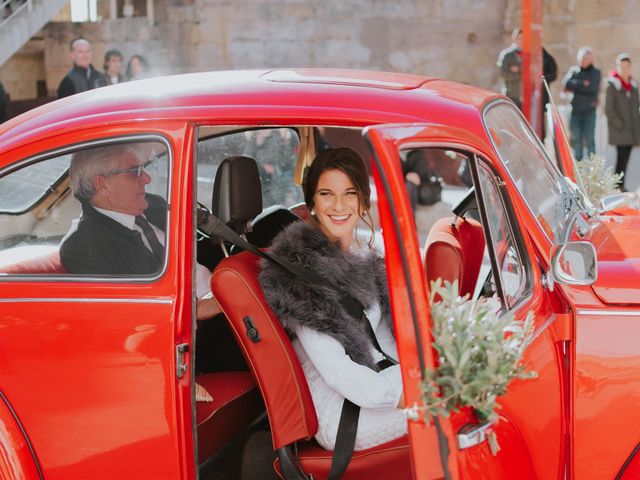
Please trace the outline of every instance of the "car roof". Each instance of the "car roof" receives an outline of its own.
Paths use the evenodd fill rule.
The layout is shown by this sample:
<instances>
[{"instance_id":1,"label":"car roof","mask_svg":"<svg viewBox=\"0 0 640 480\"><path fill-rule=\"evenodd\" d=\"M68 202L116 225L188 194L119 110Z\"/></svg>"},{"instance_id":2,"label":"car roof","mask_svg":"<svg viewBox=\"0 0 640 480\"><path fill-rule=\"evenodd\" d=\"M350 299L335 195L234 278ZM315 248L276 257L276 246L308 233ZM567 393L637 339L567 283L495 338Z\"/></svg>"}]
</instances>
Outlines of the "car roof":
<instances>
[{"instance_id":1,"label":"car roof","mask_svg":"<svg viewBox=\"0 0 640 480\"><path fill-rule=\"evenodd\" d=\"M53 134L80 125L84 128L123 120L168 119L186 118L195 119L213 118L222 106L266 107L273 106L299 108L324 108L358 112L361 119L371 118L371 123L441 122L442 116L477 117L483 105L492 99L501 96L494 92L435 78L398 73L331 69L275 69L267 70L223 71L158 77L101 88L57 100L20 115L0 126L0 150L14 146L38 132Z\"/></svg>"}]
</instances>

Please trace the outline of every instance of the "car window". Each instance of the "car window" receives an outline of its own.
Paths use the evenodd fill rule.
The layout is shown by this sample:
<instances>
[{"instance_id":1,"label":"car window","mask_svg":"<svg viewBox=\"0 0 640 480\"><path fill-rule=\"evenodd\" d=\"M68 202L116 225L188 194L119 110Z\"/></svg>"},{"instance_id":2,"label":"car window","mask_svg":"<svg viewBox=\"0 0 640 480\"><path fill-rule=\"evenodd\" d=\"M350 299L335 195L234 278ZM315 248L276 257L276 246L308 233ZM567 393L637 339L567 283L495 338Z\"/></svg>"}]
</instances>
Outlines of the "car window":
<instances>
[{"instance_id":1,"label":"car window","mask_svg":"<svg viewBox=\"0 0 640 480\"><path fill-rule=\"evenodd\" d=\"M525 262L522 260L509 219L506 208L495 177L488 167L480 163L478 167L479 184L490 235L490 240L487 246L491 248L496 262L506 309L513 307L518 301L524 297L528 289L528 279Z\"/></svg>"},{"instance_id":2,"label":"car window","mask_svg":"<svg viewBox=\"0 0 640 480\"><path fill-rule=\"evenodd\" d=\"M23 168L11 175L0 178L0 204L2 209L1 213L18 213L28 210L45 197L47 193L63 180L69 167L71 155L67 154L53 159L47 162L41 162L33 165L28 168Z\"/></svg>"},{"instance_id":3,"label":"car window","mask_svg":"<svg viewBox=\"0 0 640 480\"><path fill-rule=\"evenodd\" d=\"M158 274L164 267L169 161L167 146L161 141L119 141L83 146L44 159L22 161L0 175L0 274L21 274L107 276L146 276Z\"/></svg>"},{"instance_id":4,"label":"car window","mask_svg":"<svg viewBox=\"0 0 640 480\"><path fill-rule=\"evenodd\" d=\"M299 136L296 131L290 128L271 128L269 129L253 129L201 139L198 144L198 174L197 189L198 201L211 208L213 187L216 172L219 165L225 158L241 155L250 157L256 160L258 167L262 186L263 208L267 208L275 205L292 206L303 201L302 189L293 183L293 177L300 144Z\"/></svg>"},{"instance_id":5,"label":"car window","mask_svg":"<svg viewBox=\"0 0 640 480\"><path fill-rule=\"evenodd\" d=\"M549 239L554 242L561 233L567 220L564 200L569 190L564 179L548 157L534 133L521 115L512 105L500 102L487 109L484 114L484 121L490 138L508 172Z\"/></svg>"}]
</instances>

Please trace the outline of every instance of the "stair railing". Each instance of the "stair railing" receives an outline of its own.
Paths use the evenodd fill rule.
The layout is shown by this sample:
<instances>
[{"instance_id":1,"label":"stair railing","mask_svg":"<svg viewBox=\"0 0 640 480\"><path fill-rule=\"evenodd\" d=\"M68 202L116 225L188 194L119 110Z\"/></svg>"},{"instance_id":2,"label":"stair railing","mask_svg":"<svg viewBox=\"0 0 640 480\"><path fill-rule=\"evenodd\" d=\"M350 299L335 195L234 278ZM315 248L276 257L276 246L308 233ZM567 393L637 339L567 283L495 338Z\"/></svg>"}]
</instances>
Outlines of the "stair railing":
<instances>
[{"instance_id":1,"label":"stair railing","mask_svg":"<svg viewBox=\"0 0 640 480\"><path fill-rule=\"evenodd\" d=\"M15 0L0 0L0 29L1 29L10 22L12 18L16 17L22 10L26 9L30 11L32 10L32 6L33 0L22 0L21 4L16 5L18 2Z\"/></svg>"}]
</instances>

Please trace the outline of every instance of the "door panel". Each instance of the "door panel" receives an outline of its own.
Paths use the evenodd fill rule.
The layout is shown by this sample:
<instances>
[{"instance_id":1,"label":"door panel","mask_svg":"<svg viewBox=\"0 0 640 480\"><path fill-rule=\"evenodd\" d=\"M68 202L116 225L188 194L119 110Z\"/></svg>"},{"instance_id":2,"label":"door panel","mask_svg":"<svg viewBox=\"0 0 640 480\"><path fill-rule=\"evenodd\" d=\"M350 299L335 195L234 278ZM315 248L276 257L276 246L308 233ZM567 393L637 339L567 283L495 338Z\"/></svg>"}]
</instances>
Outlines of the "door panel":
<instances>
[{"instance_id":1,"label":"door panel","mask_svg":"<svg viewBox=\"0 0 640 480\"><path fill-rule=\"evenodd\" d=\"M159 192L170 204L165 241L165 258L160 275L108 277L96 275L71 276L59 270L44 273L39 270L0 276L0 335L3 339L0 354L0 387L23 426L47 479L76 479L150 478L167 479L194 478L195 470L192 424L191 382L190 368L181 379L176 380L176 343L191 344L192 205L183 201L191 192L192 177L182 159L189 144L183 142L187 131L183 122L174 122L165 133L155 130L154 138L164 137L170 155L161 160L163 171L153 171L168 187ZM109 139L109 132L85 130L80 133L44 140L15 151L15 163L34 165L31 159L44 162L53 156L67 153L65 145L77 145L79 137L100 145ZM22 232L26 243L32 236L40 248L48 240L56 251L63 235L76 215L59 217L55 210L66 205L62 202L53 202L46 233ZM114 127L111 134L147 136L140 125ZM11 159L4 157L0 168L7 166ZM37 252L27 258L41 260Z\"/></svg>"},{"instance_id":2,"label":"door panel","mask_svg":"<svg viewBox=\"0 0 640 480\"><path fill-rule=\"evenodd\" d=\"M514 303L515 318L524 319L530 310L534 313L537 336L526 352L524 362L529 368L538 372L538 379L512 383L508 393L500 399L502 420L495 428L503 449L497 456L492 456L486 443L467 449L458 451L452 434L471 419L467 410L454 415L443 423L448 434L448 444L453 454L449 461L452 478L562 478L564 471L566 435L563 420L566 406L564 398L567 379L563 370L564 360L558 348L559 339L551 325L557 320L555 314L562 305L556 298L550 300L548 292L542 289L537 263L529 238L523 234L513 216L509 220L516 229L516 234L522 238L522 253L529 261L529 287L527 297ZM411 271L412 291L416 297L425 295L420 301L426 302L428 291L415 240L415 229L407 198L400 166L399 150L413 148L446 148L475 153L491 151L482 140L468 132L440 125L389 125L366 128L365 134L383 165L392 194L388 197L397 209L385 213L396 215L403 237L388 243L386 236L391 227L383 227L387 251L397 249L397 245L403 245L409 264L405 269ZM424 365L432 365L433 359L430 343L430 316L425 312L419 319L419 328L412 332L421 342ZM426 448L422 442L428 431L416 429L415 422L410 422L414 460ZM422 478L424 464L416 462L416 477ZM420 355L420 348L407 349L408 355ZM401 351L410 339L398 338ZM405 390L407 390L407 374L405 374ZM419 359L410 358L415 364Z\"/></svg>"},{"instance_id":3,"label":"door panel","mask_svg":"<svg viewBox=\"0 0 640 480\"><path fill-rule=\"evenodd\" d=\"M4 393L15 409L31 440L47 479L92 478L134 478L150 474L155 478L179 478L176 454L172 454L176 439L173 405L172 324L173 301L168 298L155 299L148 303L144 300L85 298L71 299L52 295L45 298L29 298L34 288L13 288L14 299L2 299L3 337L1 382ZM164 455L149 454L164 451Z\"/></svg>"},{"instance_id":4,"label":"door panel","mask_svg":"<svg viewBox=\"0 0 640 480\"><path fill-rule=\"evenodd\" d=\"M640 442L640 438L637 427L640 423L640 348L637 341L640 336L640 314L634 310L613 312L583 311L578 310L576 328L575 409L574 429L575 453L575 478L615 478L625 462Z\"/></svg>"}]
</instances>

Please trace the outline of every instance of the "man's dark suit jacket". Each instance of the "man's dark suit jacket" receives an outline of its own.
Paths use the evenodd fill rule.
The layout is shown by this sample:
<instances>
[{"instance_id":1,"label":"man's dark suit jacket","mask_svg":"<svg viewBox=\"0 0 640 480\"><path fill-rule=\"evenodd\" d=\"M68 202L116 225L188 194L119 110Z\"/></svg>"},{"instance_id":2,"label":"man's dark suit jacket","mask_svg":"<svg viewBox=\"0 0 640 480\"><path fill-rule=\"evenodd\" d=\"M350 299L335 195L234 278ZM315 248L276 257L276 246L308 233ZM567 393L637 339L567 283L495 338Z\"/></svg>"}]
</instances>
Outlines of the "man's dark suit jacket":
<instances>
[{"instance_id":1,"label":"man's dark suit jacket","mask_svg":"<svg viewBox=\"0 0 640 480\"><path fill-rule=\"evenodd\" d=\"M76 231L65 240L60 249L61 262L69 273L86 274L140 275L157 273L162 269L162 264L144 243L141 234L124 226L116 221L100 213L87 202L82 202L82 208L83 212ZM149 206L144 213L149 222L164 231L166 227L166 202L159 196L147 194L146 198Z\"/></svg>"}]
</instances>

